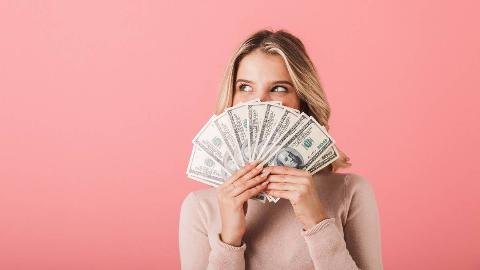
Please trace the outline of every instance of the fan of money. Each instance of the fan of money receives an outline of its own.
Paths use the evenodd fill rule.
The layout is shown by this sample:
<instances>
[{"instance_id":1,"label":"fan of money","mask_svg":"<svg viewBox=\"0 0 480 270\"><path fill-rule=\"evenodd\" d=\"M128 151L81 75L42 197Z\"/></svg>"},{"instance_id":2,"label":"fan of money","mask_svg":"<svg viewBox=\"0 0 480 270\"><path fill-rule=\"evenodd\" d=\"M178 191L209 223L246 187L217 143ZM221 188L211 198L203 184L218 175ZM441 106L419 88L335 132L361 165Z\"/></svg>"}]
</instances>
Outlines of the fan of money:
<instances>
[{"instance_id":1,"label":"fan of money","mask_svg":"<svg viewBox=\"0 0 480 270\"><path fill-rule=\"evenodd\" d=\"M187 176L191 179L216 187L220 185L225 181L236 171L250 162L259 159L264 166L287 166L305 170L312 174L317 172L330 164L339 157L334 140L327 132L325 128L312 117L292 108L284 106L279 101L262 102L258 99L247 102L241 103L227 109L219 115L213 115L192 140L193 146L187 170ZM276 203L280 198L261 192L254 199L264 202L268 201Z\"/></svg>"}]
</instances>

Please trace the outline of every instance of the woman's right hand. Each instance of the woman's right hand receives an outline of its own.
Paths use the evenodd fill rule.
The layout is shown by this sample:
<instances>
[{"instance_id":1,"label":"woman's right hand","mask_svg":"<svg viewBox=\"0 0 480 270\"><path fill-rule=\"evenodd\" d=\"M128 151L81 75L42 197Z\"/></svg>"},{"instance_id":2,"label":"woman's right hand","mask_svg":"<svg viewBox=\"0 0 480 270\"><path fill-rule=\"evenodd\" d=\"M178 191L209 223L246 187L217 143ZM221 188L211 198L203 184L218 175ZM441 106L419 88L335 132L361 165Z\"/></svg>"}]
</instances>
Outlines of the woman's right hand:
<instances>
[{"instance_id":1,"label":"woman's right hand","mask_svg":"<svg viewBox=\"0 0 480 270\"><path fill-rule=\"evenodd\" d=\"M221 239L224 243L235 246L242 246L242 239L246 231L246 222L245 217L247 206L247 201L260 192L266 189L268 182L266 180L269 173L268 166L260 176L259 174L264 166L258 165L259 161L255 161L246 165L233 174L221 185L217 189L217 197L219 204L222 225L221 232Z\"/></svg>"}]
</instances>

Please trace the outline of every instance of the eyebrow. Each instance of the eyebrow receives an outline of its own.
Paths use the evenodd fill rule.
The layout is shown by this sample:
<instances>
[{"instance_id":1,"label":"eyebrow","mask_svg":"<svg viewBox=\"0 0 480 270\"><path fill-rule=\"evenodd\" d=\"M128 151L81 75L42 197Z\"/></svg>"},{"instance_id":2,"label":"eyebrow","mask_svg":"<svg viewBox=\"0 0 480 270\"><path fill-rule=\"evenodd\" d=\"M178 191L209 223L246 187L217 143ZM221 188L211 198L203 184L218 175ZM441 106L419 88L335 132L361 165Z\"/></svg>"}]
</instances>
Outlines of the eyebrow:
<instances>
[{"instance_id":1,"label":"eyebrow","mask_svg":"<svg viewBox=\"0 0 480 270\"><path fill-rule=\"evenodd\" d=\"M279 81L274 81L270 82L271 84L280 83L287 84L293 87L293 85L290 81L284 80L277 80ZM255 83L249 80L243 79L238 79L237 78L236 83L240 82L244 82L252 84L256 84Z\"/></svg>"}]
</instances>

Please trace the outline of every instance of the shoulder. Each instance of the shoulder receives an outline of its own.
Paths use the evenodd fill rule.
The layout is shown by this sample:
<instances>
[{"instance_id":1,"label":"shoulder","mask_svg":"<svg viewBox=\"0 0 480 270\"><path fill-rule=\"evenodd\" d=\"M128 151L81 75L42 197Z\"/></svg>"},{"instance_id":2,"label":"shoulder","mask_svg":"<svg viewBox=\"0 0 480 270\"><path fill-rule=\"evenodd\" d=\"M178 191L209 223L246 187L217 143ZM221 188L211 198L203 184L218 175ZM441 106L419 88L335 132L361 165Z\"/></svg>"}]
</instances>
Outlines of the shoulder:
<instances>
[{"instance_id":1,"label":"shoulder","mask_svg":"<svg viewBox=\"0 0 480 270\"><path fill-rule=\"evenodd\" d=\"M320 179L320 183L334 187L340 189L344 189L349 192L352 193L363 191L372 191L373 188L369 180L365 177L361 175L354 173L344 173L328 172L319 173L314 175L314 177Z\"/></svg>"},{"instance_id":2,"label":"shoulder","mask_svg":"<svg viewBox=\"0 0 480 270\"><path fill-rule=\"evenodd\" d=\"M370 181L364 176L359 174L353 173L322 172L314 175L319 181L316 181L320 192L322 190L330 196L335 196L335 200L343 200L343 207L347 212L352 206L369 204L376 203L374 189Z\"/></svg>"},{"instance_id":3,"label":"shoulder","mask_svg":"<svg viewBox=\"0 0 480 270\"><path fill-rule=\"evenodd\" d=\"M210 188L206 188L194 191L189 192L184 198L181 204L181 215L191 215L204 217L208 216L210 212L214 211L217 207L216 196L216 189L212 187L208 187Z\"/></svg>"},{"instance_id":4,"label":"shoulder","mask_svg":"<svg viewBox=\"0 0 480 270\"><path fill-rule=\"evenodd\" d=\"M216 189L211 187L207 188L189 192L184 198L182 202L182 207L191 207L200 204L210 203L214 202L215 199L216 201Z\"/></svg>"},{"instance_id":5,"label":"shoulder","mask_svg":"<svg viewBox=\"0 0 480 270\"><path fill-rule=\"evenodd\" d=\"M354 196L374 196L374 189L370 181L364 176L358 174L352 173L347 173L344 178L345 190L346 188L347 195Z\"/></svg>"},{"instance_id":6,"label":"shoulder","mask_svg":"<svg viewBox=\"0 0 480 270\"><path fill-rule=\"evenodd\" d=\"M357 217L364 216L368 216L372 217L378 215L378 207L375 193L374 188L372 184L369 179L364 176L358 174L352 173L346 174L344 179L345 187L345 208L347 212L350 219Z\"/></svg>"}]
</instances>

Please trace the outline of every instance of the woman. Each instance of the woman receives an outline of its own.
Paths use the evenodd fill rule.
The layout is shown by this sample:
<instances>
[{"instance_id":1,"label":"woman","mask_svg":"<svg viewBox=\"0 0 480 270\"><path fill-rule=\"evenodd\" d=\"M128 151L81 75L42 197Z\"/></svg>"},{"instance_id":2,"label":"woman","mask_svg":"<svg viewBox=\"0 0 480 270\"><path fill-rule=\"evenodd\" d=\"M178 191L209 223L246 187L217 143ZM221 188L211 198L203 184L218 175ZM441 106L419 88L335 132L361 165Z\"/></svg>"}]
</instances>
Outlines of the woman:
<instances>
[{"instance_id":1,"label":"woman","mask_svg":"<svg viewBox=\"0 0 480 270\"><path fill-rule=\"evenodd\" d=\"M179 242L182 269L383 269L379 217L374 191L368 181L360 175L335 172L340 168L351 166L343 152L339 151L342 156L329 166L314 175L291 166L273 166L262 168L257 161L247 165L236 172L219 187L190 192L183 202L180 215ZM258 98L262 101L281 101L283 105L302 111L311 116L328 129L330 108L317 76L316 70L300 40L288 32L263 30L255 33L242 43L228 65L218 101L217 114L238 103ZM261 191L283 199L275 203L263 203L250 199Z\"/></svg>"}]
</instances>

